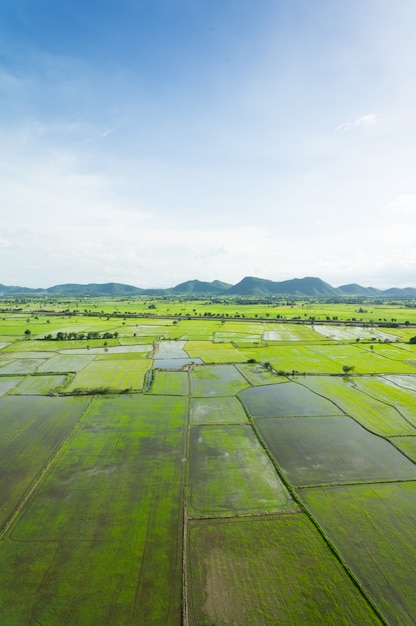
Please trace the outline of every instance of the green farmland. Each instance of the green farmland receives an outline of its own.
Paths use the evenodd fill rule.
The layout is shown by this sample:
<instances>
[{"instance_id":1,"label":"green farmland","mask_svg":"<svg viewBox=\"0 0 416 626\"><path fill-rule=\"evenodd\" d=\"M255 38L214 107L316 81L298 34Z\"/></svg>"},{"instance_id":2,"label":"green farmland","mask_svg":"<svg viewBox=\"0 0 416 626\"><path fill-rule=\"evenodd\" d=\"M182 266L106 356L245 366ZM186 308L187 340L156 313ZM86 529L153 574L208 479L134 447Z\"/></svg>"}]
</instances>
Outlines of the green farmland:
<instances>
[{"instance_id":1,"label":"green farmland","mask_svg":"<svg viewBox=\"0 0 416 626\"><path fill-rule=\"evenodd\" d=\"M413 626L416 622L414 575L416 561L416 344L409 340L416 335L415 309L393 304L372 304L361 311L352 303L327 304L316 302L265 303L136 298L123 301L100 298L83 301L51 298L44 312L30 298L20 303L17 311L5 300L0 329L0 626L271 626L371 626Z\"/></svg>"}]
</instances>

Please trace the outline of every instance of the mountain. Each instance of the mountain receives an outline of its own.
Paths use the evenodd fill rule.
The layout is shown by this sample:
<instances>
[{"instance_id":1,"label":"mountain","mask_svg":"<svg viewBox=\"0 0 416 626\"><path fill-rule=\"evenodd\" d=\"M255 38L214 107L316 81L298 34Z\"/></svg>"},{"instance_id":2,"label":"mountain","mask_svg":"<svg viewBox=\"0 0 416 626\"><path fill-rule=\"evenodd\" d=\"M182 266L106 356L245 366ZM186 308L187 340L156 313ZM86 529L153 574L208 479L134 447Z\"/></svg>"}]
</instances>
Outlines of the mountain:
<instances>
[{"instance_id":1,"label":"mountain","mask_svg":"<svg viewBox=\"0 0 416 626\"><path fill-rule=\"evenodd\" d=\"M169 291L174 294L195 295L218 295L223 293L231 288L230 284L216 280L212 282L205 282L196 279L180 283Z\"/></svg>"},{"instance_id":2,"label":"mountain","mask_svg":"<svg viewBox=\"0 0 416 626\"><path fill-rule=\"evenodd\" d=\"M43 289L35 289L17 286L7 286L0 283L0 296L9 295L21 294L22 295L26 294L28 295L42 293L46 291Z\"/></svg>"},{"instance_id":3,"label":"mountain","mask_svg":"<svg viewBox=\"0 0 416 626\"><path fill-rule=\"evenodd\" d=\"M384 293L383 291L372 287L363 287L355 283L344 285L337 288L338 293L342 295L355 296L359 295L366 296L376 296Z\"/></svg>"},{"instance_id":4,"label":"mountain","mask_svg":"<svg viewBox=\"0 0 416 626\"><path fill-rule=\"evenodd\" d=\"M113 296L128 295L140 295L145 291L140 288L128 285L117 283L96 284L94 283L82 285L69 283L71 284L64 284L51 287L45 290L49 294L57 294L78 296L81 295L109 295Z\"/></svg>"},{"instance_id":5,"label":"mountain","mask_svg":"<svg viewBox=\"0 0 416 626\"><path fill-rule=\"evenodd\" d=\"M381 290L370 287L363 287L355 283L345 285L335 288L321 279L316 277L297 278L280 282L254 277L245 277L238 283L233 285L217 280L206 282L195 279L181 283L172 288L164 289L144 289L129 285L118 283L62 284L44 289L33 289L24 287L0 285L0 296L42 296L55 295L75 297L82 296L115 296L124 297L138 295L153 297L168 297L172 295L188 297L233 296L261 298L269 298L275 296L317 297L323 298L364 297L416 298L416 288L393 288Z\"/></svg>"},{"instance_id":6,"label":"mountain","mask_svg":"<svg viewBox=\"0 0 416 626\"><path fill-rule=\"evenodd\" d=\"M267 297L273 295L298 295L328 297L338 295L337 289L333 287L319 278L309 277L298 279L293 279L279 282L275 282L267 279L263 279L252 277L246 277L227 291L227 295L239 295L263 297Z\"/></svg>"},{"instance_id":7,"label":"mountain","mask_svg":"<svg viewBox=\"0 0 416 626\"><path fill-rule=\"evenodd\" d=\"M391 288L383 291L383 295L394 296L406 296L415 297L416 295L416 288L412 288L408 287L410 288Z\"/></svg>"}]
</instances>

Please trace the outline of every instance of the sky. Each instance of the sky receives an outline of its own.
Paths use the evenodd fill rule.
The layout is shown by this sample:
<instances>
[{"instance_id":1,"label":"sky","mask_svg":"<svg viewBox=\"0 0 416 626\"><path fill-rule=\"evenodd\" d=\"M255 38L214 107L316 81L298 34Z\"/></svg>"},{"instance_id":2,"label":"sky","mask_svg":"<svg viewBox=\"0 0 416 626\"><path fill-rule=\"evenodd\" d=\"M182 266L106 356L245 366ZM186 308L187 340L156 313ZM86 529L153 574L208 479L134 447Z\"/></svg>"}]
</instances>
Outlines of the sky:
<instances>
[{"instance_id":1,"label":"sky","mask_svg":"<svg viewBox=\"0 0 416 626\"><path fill-rule=\"evenodd\" d=\"M352 283L382 288L416 286L416 36L416 3L412 0L260 0L70 0L1 0L0 17L0 283L37 288L66 283L119 282L144 288L169 287L190 279L236 283L246 275L280 281L316 275L334 286Z\"/></svg>"}]
</instances>

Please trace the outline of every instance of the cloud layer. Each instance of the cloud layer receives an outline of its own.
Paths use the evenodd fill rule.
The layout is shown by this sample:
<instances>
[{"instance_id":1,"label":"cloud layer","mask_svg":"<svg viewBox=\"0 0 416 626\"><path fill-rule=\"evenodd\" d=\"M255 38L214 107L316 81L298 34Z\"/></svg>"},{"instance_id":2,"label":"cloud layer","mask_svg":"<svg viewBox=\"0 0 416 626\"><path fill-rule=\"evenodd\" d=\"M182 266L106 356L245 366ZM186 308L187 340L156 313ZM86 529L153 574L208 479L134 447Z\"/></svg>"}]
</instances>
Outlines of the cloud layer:
<instances>
[{"instance_id":1,"label":"cloud layer","mask_svg":"<svg viewBox=\"0 0 416 626\"><path fill-rule=\"evenodd\" d=\"M0 34L5 47L0 70L1 119L0 124L0 258L3 271L0 283L42 287L65 282L124 282L143 287L167 287L191 278L236 282L248 274L278 280L315 274L335 285L352 282L381 287L416 285L415 260L416 213L414 112L416 103L416 44L411 26L416 18L416 5L405 0L398 8L386 1L356 0L336 7L328 0L295 3L265 1L259 9L247 0L215 4L184 1L141 3L73 3L62 5L46 1L36 13L24 2L18 12L10 0L0 10Z\"/></svg>"}]
</instances>

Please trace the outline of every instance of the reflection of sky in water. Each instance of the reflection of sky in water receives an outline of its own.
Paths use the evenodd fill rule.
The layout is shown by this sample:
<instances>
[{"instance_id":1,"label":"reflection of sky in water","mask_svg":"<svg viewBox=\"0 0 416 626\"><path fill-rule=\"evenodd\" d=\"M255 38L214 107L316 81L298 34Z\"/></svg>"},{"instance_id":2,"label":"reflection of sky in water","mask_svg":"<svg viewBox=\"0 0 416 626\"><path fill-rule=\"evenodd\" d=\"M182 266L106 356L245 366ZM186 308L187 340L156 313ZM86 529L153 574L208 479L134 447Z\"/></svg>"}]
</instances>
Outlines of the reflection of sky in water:
<instances>
[{"instance_id":1,"label":"reflection of sky in water","mask_svg":"<svg viewBox=\"0 0 416 626\"><path fill-rule=\"evenodd\" d=\"M329 338L337 340L353 340L359 338L369 340L373 338L379 339L383 341L387 339L394 341L398 339L397 336L379 330L373 327L368 328L355 326L353 327L340 326L324 325L314 325L313 330Z\"/></svg>"},{"instance_id":2,"label":"reflection of sky in water","mask_svg":"<svg viewBox=\"0 0 416 626\"><path fill-rule=\"evenodd\" d=\"M188 359L189 355L184 350L185 341L160 341L158 349L155 354L158 359Z\"/></svg>"}]
</instances>

